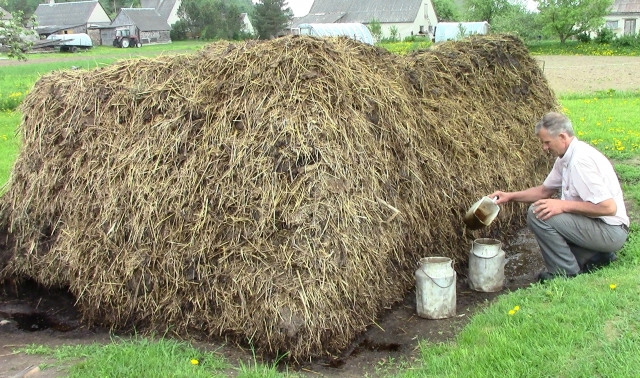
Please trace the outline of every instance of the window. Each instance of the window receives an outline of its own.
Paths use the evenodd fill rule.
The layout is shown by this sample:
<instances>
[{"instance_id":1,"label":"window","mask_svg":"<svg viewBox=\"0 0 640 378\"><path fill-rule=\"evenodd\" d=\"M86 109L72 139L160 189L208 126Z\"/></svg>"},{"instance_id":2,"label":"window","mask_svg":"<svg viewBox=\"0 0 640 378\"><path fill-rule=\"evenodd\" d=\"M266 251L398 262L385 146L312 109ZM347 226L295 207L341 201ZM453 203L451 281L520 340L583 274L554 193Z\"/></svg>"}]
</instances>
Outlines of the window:
<instances>
[{"instance_id":1,"label":"window","mask_svg":"<svg viewBox=\"0 0 640 378\"><path fill-rule=\"evenodd\" d=\"M610 20L606 21L606 28L611 29L617 29L618 27L618 20L612 21L608 21Z\"/></svg>"},{"instance_id":2,"label":"window","mask_svg":"<svg viewBox=\"0 0 640 378\"><path fill-rule=\"evenodd\" d=\"M634 35L636 32L636 20L634 19L625 19L624 22L624 35Z\"/></svg>"}]
</instances>

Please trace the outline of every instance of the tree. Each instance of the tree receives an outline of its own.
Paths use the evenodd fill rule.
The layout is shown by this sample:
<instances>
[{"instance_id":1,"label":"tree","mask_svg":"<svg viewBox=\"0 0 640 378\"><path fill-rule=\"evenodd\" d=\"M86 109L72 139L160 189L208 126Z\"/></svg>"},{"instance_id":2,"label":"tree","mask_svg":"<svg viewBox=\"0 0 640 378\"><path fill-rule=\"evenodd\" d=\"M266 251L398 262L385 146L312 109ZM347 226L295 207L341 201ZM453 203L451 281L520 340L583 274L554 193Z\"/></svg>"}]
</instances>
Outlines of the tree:
<instances>
[{"instance_id":1,"label":"tree","mask_svg":"<svg viewBox=\"0 0 640 378\"><path fill-rule=\"evenodd\" d=\"M287 5L286 0L258 0L254 8L254 21L253 25L260 39L268 39L276 37L289 26L289 24L293 17L293 13Z\"/></svg>"},{"instance_id":2,"label":"tree","mask_svg":"<svg viewBox=\"0 0 640 378\"><path fill-rule=\"evenodd\" d=\"M16 58L20 60L27 60L26 53L32 47L33 42L29 40L29 35L34 35L32 39L37 39L37 34L31 30L25 28L27 23L33 23L34 21L33 17L29 18L25 17L22 11L13 12L11 20L0 21L0 43L6 51L9 58Z\"/></svg>"},{"instance_id":3,"label":"tree","mask_svg":"<svg viewBox=\"0 0 640 378\"><path fill-rule=\"evenodd\" d=\"M433 0L433 5L435 9L439 22L445 22L460 21L459 11L455 3L451 0Z\"/></svg>"},{"instance_id":4,"label":"tree","mask_svg":"<svg viewBox=\"0 0 640 378\"><path fill-rule=\"evenodd\" d=\"M198 35L206 39L226 39L228 40L239 39L243 25L240 16L240 8L234 4L230 4L223 0L183 0L177 14L182 20L178 26L180 33Z\"/></svg>"},{"instance_id":5,"label":"tree","mask_svg":"<svg viewBox=\"0 0 640 378\"><path fill-rule=\"evenodd\" d=\"M510 33L515 34L525 40L534 40L543 36L548 37L547 33L543 32L543 26L540 21L538 12L528 11L526 2L512 2L512 7L494 18L491 24L491 31L498 33Z\"/></svg>"},{"instance_id":6,"label":"tree","mask_svg":"<svg viewBox=\"0 0 640 378\"><path fill-rule=\"evenodd\" d=\"M518 11L514 11L495 17L491 25L491 31L497 33L508 33L515 34L524 40L531 41L538 39L540 37L547 37L547 34L543 32L543 26L540 22L538 13L529 12L525 10Z\"/></svg>"},{"instance_id":7,"label":"tree","mask_svg":"<svg viewBox=\"0 0 640 378\"><path fill-rule=\"evenodd\" d=\"M370 31L376 42L380 42L382 40L383 36L382 27L380 22L375 18L371 19L367 26L367 27Z\"/></svg>"},{"instance_id":8,"label":"tree","mask_svg":"<svg viewBox=\"0 0 640 378\"><path fill-rule=\"evenodd\" d=\"M538 6L540 21L544 25L544 29L551 34L559 37L562 44L569 38L577 35L581 33L595 30L604 24L604 16L608 14L608 10L612 4L612 0L540 0Z\"/></svg>"},{"instance_id":9,"label":"tree","mask_svg":"<svg viewBox=\"0 0 640 378\"><path fill-rule=\"evenodd\" d=\"M467 13L467 18L471 21L485 21L491 24L495 17L496 17L511 11L513 7L520 6L516 3L506 0L465 0L465 3L468 10Z\"/></svg>"},{"instance_id":10,"label":"tree","mask_svg":"<svg viewBox=\"0 0 640 378\"><path fill-rule=\"evenodd\" d=\"M0 0L0 5L2 5L7 11L11 13L20 11L26 15L30 15L34 12L38 5L42 1L38 0L10 0L4 1L4 5L2 4L4 0Z\"/></svg>"}]
</instances>

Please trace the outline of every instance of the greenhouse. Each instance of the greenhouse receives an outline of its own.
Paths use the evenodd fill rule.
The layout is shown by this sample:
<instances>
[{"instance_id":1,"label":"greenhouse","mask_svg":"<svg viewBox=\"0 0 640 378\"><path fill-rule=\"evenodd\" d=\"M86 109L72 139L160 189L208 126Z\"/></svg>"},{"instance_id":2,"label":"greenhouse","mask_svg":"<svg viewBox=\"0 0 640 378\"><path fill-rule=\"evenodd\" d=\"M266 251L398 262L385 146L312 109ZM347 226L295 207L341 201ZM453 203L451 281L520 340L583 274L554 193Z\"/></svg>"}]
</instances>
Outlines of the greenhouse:
<instances>
[{"instance_id":1,"label":"greenhouse","mask_svg":"<svg viewBox=\"0 0 640 378\"><path fill-rule=\"evenodd\" d=\"M370 31L364 24L358 23L308 23L299 25L300 30L300 34L323 37L346 36L364 43L372 45L374 44L374 39Z\"/></svg>"}]
</instances>

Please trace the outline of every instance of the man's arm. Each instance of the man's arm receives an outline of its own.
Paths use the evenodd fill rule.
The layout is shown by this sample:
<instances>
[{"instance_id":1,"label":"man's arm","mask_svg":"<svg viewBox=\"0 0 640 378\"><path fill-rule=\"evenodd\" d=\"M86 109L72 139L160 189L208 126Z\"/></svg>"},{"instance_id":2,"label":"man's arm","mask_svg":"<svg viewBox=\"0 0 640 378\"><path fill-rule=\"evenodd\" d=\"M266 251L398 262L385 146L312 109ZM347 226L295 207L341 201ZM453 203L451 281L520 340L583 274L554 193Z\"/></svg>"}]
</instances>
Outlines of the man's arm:
<instances>
[{"instance_id":1,"label":"man's arm","mask_svg":"<svg viewBox=\"0 0 640 378\"><path fill-rule=\"evenodd\" d=\"M490 195L490 197L499 197L495 204L500 204L509 202L513 201L517 202L521 202L532 203L542 199L550 198L556 191L555 189L551 189L544 186L543 184L539 186L533 187L522 191L514 192L507 192L497 191Z\"/></svg>"},{"instance_id":2,"label":"man's arm","mask_svg":"<svg viewBox=\"0 0 640 378\"><path fill-rule=\"evenodd\" d=\"M596 204L586 201L575 201L552 199L541 199L534 203L535 208L533 211L537 218L544 220L561 213L572 213L590 217L611 216L616 214L617 210L617 205L613 199L608 199Z\"/></svg>"}]
</instances>

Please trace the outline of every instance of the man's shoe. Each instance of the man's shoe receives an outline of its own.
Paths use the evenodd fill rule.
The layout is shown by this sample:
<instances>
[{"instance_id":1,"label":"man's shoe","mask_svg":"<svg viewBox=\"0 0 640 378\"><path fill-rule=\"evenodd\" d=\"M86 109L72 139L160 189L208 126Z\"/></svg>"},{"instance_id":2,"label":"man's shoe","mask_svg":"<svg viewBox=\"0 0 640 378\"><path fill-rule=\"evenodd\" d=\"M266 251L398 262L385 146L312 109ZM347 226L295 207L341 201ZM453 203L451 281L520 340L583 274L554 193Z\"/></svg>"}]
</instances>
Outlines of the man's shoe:
<instances>
[{"instance_id":1,"label":"man's shoe","mask_svg":"<svg viewBox=\"0 0 640 378\"><path fill-rule=\"evenodd\" d=\"M590 273L607 266L618 259L615 253L598 253L589 260L589 261L585 263L581 270L581 273Z\"/></svg>"},{"instance_id":2,"label":"man's shoe","mask_svg":"<svg viewBox=\"0 0 640 378\"><path fill-rule=\"evenodd\" d=\"M552 280L556 278L572 278L577 276L577 274L569 274L563 273L565 272L559 273L543 272L538 275L538 282L543 283Z\"/></svg>"}]
</instances>

